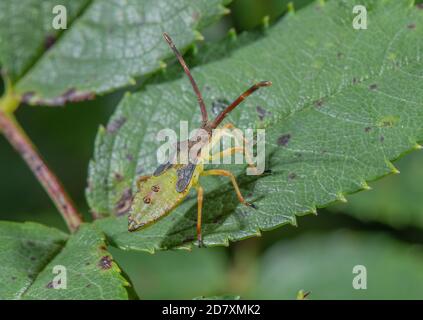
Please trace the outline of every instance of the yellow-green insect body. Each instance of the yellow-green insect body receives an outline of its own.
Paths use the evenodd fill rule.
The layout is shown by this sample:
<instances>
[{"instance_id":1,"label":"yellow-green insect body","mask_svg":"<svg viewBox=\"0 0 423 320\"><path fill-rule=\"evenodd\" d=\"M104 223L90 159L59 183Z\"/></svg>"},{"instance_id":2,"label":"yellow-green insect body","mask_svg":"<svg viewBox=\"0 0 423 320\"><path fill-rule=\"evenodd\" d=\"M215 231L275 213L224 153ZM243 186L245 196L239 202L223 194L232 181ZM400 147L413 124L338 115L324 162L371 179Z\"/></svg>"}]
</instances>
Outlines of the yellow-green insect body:
<instances>
[{"instance_id":1,"label":"yellow-green insect body","mask_svg":"<svg viewBox=\"0 0 423 320\"><path fill-rule=\"evenodd\" d=\"M145 179L141 178L138 184L138 190L134 197L128 221L128 231L134 231L146 227L168 214L184 200L192 187L198 184L199 177L203 169L203 164L201 162L192 169L192 175L189 179L181 176L181 172L189 171L190 167L187 168L188 165L176 164L169 167L160 172L161 166L152 176ZM180 181L187 184L178 189L177 186Z\"/></svg>"}]
</instances>

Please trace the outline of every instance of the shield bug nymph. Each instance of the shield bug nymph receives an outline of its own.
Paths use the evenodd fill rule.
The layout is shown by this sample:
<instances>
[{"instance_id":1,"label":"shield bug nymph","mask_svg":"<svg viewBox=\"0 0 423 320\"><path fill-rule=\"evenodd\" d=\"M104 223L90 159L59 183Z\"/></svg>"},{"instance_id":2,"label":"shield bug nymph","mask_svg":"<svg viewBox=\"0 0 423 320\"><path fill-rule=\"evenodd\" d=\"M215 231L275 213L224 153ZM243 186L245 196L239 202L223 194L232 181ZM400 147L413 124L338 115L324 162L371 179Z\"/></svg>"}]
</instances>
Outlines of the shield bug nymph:
<instances>
[{"instance_id":1,"label":"shield bug nymph","mask_svg":"<svg viewBox=\"0 0 423 320\"><path fill-rule=\"evenodd\" d=\"M183 201L193 186L196 190L198 206L197 215L197 233L198 245L202 246L201 220L202 220L203 189L199 183L199 176L205 176L216 175L228 177L231 181L240 202L245 205L255 208L253 204L248 203L242 195L234 176L230 171L217 169L204 170L204 161L206 156L209 161L214 158L245 151L243 147L232 147L215 154L210 155L204 152L198 151L196 161L185 164L170 161L159 166L152 175L140 177L137 181L138 190L135 194L128 219L128 231L136 231L152 224L169 213ZM214 120L209 121L207 110L200 91L187 65L168 34L164 32L163 36L176 56L189 79L198 100L202 118L201 129L207 134L207 150L211 150L213 145L219 142L222 136L211 134L220 125L226 116L246 98L261 87L271 86L271 81L262 81L253 85L218 114ZM231 129L236 127L229 123L222 126L223 129ZM189 141L188 148L194 146ZM254 163L248 163L252 168Z\"/></svg>"}]
</instances>

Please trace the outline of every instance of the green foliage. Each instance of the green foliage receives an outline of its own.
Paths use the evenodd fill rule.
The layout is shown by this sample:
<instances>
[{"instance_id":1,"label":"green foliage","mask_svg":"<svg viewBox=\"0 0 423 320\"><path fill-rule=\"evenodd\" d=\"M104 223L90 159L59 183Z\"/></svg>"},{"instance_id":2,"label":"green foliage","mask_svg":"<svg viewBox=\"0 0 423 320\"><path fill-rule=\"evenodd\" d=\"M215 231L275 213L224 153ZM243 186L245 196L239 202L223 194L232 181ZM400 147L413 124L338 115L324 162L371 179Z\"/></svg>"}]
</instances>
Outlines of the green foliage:
<instances>
[{"instance_id":1,"label":"green foliage","mask_svg":"<svg viewBox=\"0 0 423 320\"><path fill-rule=\"evenodd\" d=\"M114 90L135 83L135 78L147 75L163 67L163 59L172 55L164 41L159 35L166 29L172 33L182 49L200 37L197 30L210 23L226 12L221 4L222 0L207 0L195 1L181 0L111 1L93 0L81 16L63 36L54 47L45 54L17 85L16 91L22 94L29 93L25 99L32 104L60 105L68 101L76 101Z\"/></svg>"},{"instance_id":2,"label":"green foliage","mask_svg":"<svg viewBox=\"0 0 423 320\"><path fill-rule=\"evenodd\" d=\"M239 204L227 180L217 177L202 180L206 190L203 226L204 242L208 245L227 245L229 240L239 240L288 223L296 224L296 215L304 215L338 200L344 201L345 195L367 188L367 182L396 171L390 161L415 148L423 138L421 123L423 119L423 91L416 80L422 76L421 50L423 35L423 12L405 1L369 1L362 3L368 7L369 30L355 31L351 26L353 1L338 2L333 1L326 4L315 4L287 16L267 31L266 35L232 53L229 57L194 68L193 72L209 106L218 99L231 100L257 80L271 80L275 85L253 96L228 118L240 128L253 127L266 129L266 149L268 165L274 174L256 178L246 177L243 168L229 167L238 177L244 194L258 206L257 210L246 208ZM135 177L153 172L156 165L155 149L160 145L155 139L155 133L164 128L178 129L179 119L190 120L192 129L199 125L199 114L194 95L187 80L184 78L170 82L147 86L141 92L125 96L106 128L100 128L96 142L95 155L90 167L90 180L87 194L90 206L98 216L115 215L119 209L127 207L135 188ZM158 223L139 232L129 234L126 229L126 216L100 220L96 223L118 247L152 251L181 246L189 246L195 234L196 200L191 198ZM264 120L257 111L257 106L266 111Z\"/></svg>"},{"instance_id":3,"label":"green foliage","mask_svg":"<svg viewBox=\"0 0 423 320\"><path fill-rule=\"evenodd\" d=\"M371 184L373 189L369 192L359 193L352 196L346 204L341 204L330 207L331 211L348 213L360 219L367 221L376 221L391 225L396 228L407 227L418 227L423 228L423 191L421 183L423 180L423 152L419 151L399 160L397 165L401 173L400 175L391 176Z\"/></svg>"},{"instance_id":4,"label":"green foliage","mask_svg":"<svg viewBox=\"0 0 423 320\"><path fill-rule=\"evenodd\" d=\"M32 65L38 58L55 40L60 33L52 27L52 10L54 6L59 4L56 0L45 0L41 2L37 0L25 0L21 1L7 0L0 1L0 63L11 80L18 80ZM67 7L68 21L70 23L89 2L89 0L64 0L59 3Z\"/></svg>"},{"instance_id":5,"label":"green foliage","mask_svg":"<svg viewBox=\"0 0 423 320\"><path fill-rule=\"evenodd\" d=\"M24 223L0 222L0 258L2 262L0 269L0 277L2 285L0 289L0 299L128 299L127 287L128 283L120 274L120 270L107 251L104 235L89 225L81 226L80 230L67 241L67 236L60 231L33 223ZM53 279L58 275L54 271L54 266L62 266L66 267L67 285L67 290L53 288Z\"/></svg>"},{"instance_id":6,"label":"green foliage","mask_svg":"<svg viewBox=\"0 0 423 320\"><path fill-rule=\"evenodd\" d=\"M423 292L423 287L417 284L423 282L423 271L421 267L423 260L423 251L421 246L411 246L394 240L382 234L370 234L346 232L335 232L331 234L309 235L290 241L284 241L275 245L266 252L258 268L257 274L258 278L257 284L250 294L254 297L258 296L264 299L294 299L300 289L311 292L308 298L313 300L320 299L421 299ZM367 283L367 290L357 290L352 287L352 279L359 274L353 274L354 265L361 265L366 267ZM281 277L281 271L286 275Z\"/></svg>"}]
</instances>

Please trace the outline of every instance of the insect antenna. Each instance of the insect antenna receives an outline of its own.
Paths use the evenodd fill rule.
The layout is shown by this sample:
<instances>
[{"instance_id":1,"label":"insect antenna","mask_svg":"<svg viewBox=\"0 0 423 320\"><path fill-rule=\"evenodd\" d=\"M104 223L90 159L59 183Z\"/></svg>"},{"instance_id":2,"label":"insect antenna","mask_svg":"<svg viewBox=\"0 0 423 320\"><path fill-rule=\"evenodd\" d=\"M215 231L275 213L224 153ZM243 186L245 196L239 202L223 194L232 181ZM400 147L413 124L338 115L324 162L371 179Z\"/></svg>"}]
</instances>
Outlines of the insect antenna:
<instances>
[{"instance_id":1,"label":"insect antenna","mask_svg":"<svg viewBox=\"0 0 423 320\"><path fill-rule=\"evenodd\" d=\"M170 36L165 32L163 35L164 38L170 47L173 51L175 55L178 59L190 81L193 89L197 97L198 102L200 107L202 118L202 122L204 127L208 122L208 116L204 101L203 100L201 93L185 61L173 42Z\"/></svg>"},{"instance_id":2,"label":"insect antenna","mask_svg":"<svg viewBox=\"0 0 423 320\"><path fill-rule=\"evenodd\" d=\"M266 87L272 85L272 81L262 81L257 83L256 83L243 93L219 114L211 124L210 127L211 129L215 129L232 110L236 107L246 98L261 87Z\"/></svg>"}]
</instances>

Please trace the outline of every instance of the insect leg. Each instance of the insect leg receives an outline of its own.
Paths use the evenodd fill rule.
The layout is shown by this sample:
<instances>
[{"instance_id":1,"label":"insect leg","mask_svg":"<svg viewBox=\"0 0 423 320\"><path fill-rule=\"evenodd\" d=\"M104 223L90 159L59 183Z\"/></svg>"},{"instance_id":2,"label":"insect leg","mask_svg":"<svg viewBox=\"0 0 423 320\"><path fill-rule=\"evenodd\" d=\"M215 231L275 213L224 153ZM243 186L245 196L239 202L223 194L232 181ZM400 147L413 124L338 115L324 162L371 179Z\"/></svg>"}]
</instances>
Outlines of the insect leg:
<instances>
[{"instance_id":1,"label":"insect leg","mask_svg":"<svg viewBox=\"0 0 423 320\"><path fill-rule=\"evenodd\" d=\"M202 217L203 196L204 191L202 187L199 184L196 189L197 191L197 202L198 206L197 215L197 234L198 246L201 247L203 246L202 235L201 231Z\"/></svg>"},{"instance_id":2,"label":"insect leg","mask_svg":"<svg viewBox=\"0 0 423 320\"><path fill-rule=\"evenodd\" d=\"M229 148L222 151L209 156L209 161L212 161L218 158L225 157L231 155L232 155L238 152L242 153L244 150L244 148L242 147L231 147L233 148Z\"/></svg>"},{"instance_id":3,"label":"insect leg","mask_svg":"<svg viewBox=\"0 0 423 320\"><path fill-rule=\"evenodd\" d=\"M141 176L138 178L136 183L138 190L140 189L141 183L147 180L152 176L150 175L143 175L145 176Z\"/></svg>"},{"instance_id":4,"label":"insect leg","mask_svg":"<svg viewBox=\"0 0 423 320\"><path fill-rule=\"evenodd\" d=\"M212 169L210 170L204 171L200 174L204 176L211 175L215 175L226 176L230 178L234 188L237 196L240 202L245 205L255 208L257 207L253 204L248 203L244 198L241 193L238 185L234 176L230 171L218 169Z\"/></svg>"},{"instance_id":5,"label":"insect leg","mask_svg":"<svg viewBox=\"0 0 423 320\"><path fill-rule=\"evenodd\" d=\"M236 150L232 153L228 153L225 155L229 155L234 153L235 152L244 152L245 157L248 165L255 173L256 176L257 174L257 169L255 163L254 165L253 157L249 150L249 149L245 147L250 143L239 130L233 130L232 132L228 132L224 130L220 135L219 140L223 135L230 136L236 139L238 144L245 146L240 149L236 146L237 150ZM236 129L236 127L231 123L227 123L221 128L224 129ZM215 155L212 155L208 160L212 160ZM220 156L222 155L216 155L217 156L215 157ZM222 153L226 151L225 149Z\"/></svg>"},{"instance_id":6,"label":"insect leg","mask_svg":"<svg viewBox=\"0 0 423 320\"><path fill-rule=\"evenodd\" d=\"M261 87L266 87L271 85L272 83L269 81L262 81L253 85L236 99L225 109L219 114L218 115L213 122L212 122L210 127L213 129L217 127L230 112L236 107L246 98Z\"/></svg>"}]
</instances>

